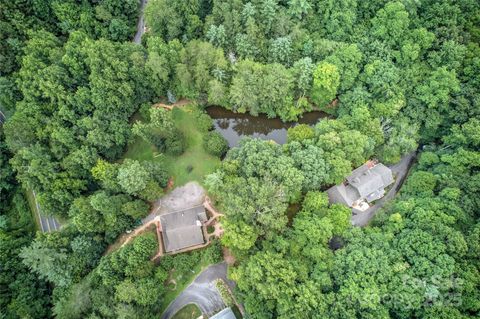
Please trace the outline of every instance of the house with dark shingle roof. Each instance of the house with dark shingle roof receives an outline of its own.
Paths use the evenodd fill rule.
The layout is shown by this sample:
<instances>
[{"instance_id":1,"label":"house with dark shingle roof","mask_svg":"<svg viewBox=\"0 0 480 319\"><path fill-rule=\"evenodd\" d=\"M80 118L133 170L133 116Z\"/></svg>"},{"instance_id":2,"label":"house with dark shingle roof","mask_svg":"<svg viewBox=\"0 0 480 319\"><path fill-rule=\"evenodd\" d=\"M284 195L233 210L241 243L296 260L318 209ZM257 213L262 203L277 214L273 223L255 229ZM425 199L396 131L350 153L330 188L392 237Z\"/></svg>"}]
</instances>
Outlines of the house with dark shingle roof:
<instances>
[{"instance_id":1,"label":"house with dark shingle roof","mask_svg":"<svg viewBox=\"0 0 480 319\"><path fill-rule=\"evenodd\" d=\"M342 203L358 211L363 211L370 206L366 203L370 203L383 197L385 193L385 188L394 182L392 171L387 167L380 163L376 164L372 161L369 161L353 171L351 175L347 177L345 182L339 185L336 185L327 190L328 197L331 203Z\"/></svg>"},{"instance_id":2,"label":"house with dark shingle roof","mask_svg":"<svg viewBox=\"0 0 480 319\"><path fill-rule=\"evenodd\" d=\"M160 215L160 220L162 231L162 236L164 247L166 252L172 252L196 245L204 244L205 240L203 232L203 223L207 221L207 217L204 206L198 206L183 210L166 214Z\"/></svg>"}]
</instances>

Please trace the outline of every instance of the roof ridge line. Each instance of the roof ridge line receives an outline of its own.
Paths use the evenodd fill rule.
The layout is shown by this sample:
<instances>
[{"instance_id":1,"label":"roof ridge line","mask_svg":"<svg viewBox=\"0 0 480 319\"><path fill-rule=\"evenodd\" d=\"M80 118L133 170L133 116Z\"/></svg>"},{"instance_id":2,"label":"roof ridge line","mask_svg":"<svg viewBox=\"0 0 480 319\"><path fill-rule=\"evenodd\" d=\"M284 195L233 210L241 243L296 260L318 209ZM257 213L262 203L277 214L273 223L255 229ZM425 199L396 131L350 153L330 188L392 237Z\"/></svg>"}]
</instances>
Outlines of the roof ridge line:
<instances>
[{"instance_id":1,"label":"roof ridge line","mask_svg":"<svg viewBox=\"0 0 480 319\"><path fill-rule=\"evenodd\" d=\"M177 213L183 211L184 211L195 208L202 206L205 210L205 206L203 204L199 204L199 205L189 207L189 208L182 209L171 212L164 214L157 215L159 216L159 217L172 214Z\"/></svg>"}]
</instances>

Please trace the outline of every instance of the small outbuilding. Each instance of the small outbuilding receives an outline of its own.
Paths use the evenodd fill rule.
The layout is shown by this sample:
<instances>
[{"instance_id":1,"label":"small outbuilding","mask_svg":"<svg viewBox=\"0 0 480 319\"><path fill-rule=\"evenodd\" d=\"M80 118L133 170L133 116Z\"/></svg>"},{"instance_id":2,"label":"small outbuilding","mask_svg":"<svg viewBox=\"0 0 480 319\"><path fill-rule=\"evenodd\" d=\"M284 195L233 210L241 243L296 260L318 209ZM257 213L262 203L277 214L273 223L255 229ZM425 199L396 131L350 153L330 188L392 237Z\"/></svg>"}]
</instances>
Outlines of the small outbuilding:
<instances>
[{"instance_id":1,"label":"small outbuilding","mask_svg":"<svg viewBox=\"0 0 480 319\"><path fill-rule=\"evenodd\" d=\"M212 319L236 319L236 318L231 308L226 308L224 309L218 313L211 317L209 318Z\"/></svg>"},{"instance_id":2,"label":"small outbuilding","mask_svg":"<svg viewBox=\"0 0 480 319\"><path fill-rule=\"evenodd\" d=\"M162 231L162 236L164 247L166 252L174 252L192 246L204 244L205 242L203 231L203 223L207 221L207 217L204 206L198 206L183 210L166 214L160 215L160 220Z\"/></svg>"},{"instance_id":3,"label":"small outbuilding","mask_svg":"<svg viewBox=\"0 0 480 319\"><path fill-rule=\"evenodd\" d=\"M336 185L327 190L328 197L331 203L341 203L360 211L366 210L370 206L366 203L370 203L383 197L385 193L385 188L394 182L392 171L387 167L380 163L376 164L371 160L353 171L351 175L347 177L345 182L339 185Z\"/></svg>"}]
</instances>

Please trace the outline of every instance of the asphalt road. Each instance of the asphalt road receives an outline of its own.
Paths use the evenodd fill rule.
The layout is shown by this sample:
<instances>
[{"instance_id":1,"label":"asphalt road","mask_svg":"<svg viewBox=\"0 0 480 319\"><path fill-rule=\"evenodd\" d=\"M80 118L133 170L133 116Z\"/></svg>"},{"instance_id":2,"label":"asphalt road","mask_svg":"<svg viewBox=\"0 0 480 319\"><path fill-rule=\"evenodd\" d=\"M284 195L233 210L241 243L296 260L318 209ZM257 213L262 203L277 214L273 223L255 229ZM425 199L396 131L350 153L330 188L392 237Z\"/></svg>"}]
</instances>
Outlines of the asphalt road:
<instances>
[{"instance_id":1,"label":"asphalt road","mask_svg":"<svg viewBox=\"0 0 480 319\"><path fill-rule=\"evenodd\" d=\"M1 111L0 112L0 124L2 124L6 121L6 117L4 113Z\"/></svg>"},{"instance_id":2,"label":"asphalt road","mask_svg":"<svg viewBox=\"0 0 480 319\"><path fill-rule=\"evenodd\" d=\"M235 285L233 281L227 280L226 276L227 272L227 264L223 262L218 264L212 265L207 268L170 304L162 315L160 319L171 319L180 309L189 304L196 304L204 315L210 316L218 312L226 307L214 283L215 280L221 278L233 289Z\"/></svg>"},{"instance_id":3,"label":"asphalt road","mask_svg":"<svg viewBox=\"0 0 480 319\"><path fill-rule=\"evenodd\" d=\"M41 213L41 210L39 204L37 200L35 191L32 191L35 200L36 210L39 217L41 229L42 232L48 232L55 231L59 230L61 226L56 219L52 216L46 216Z\"/></svg>"},{"instance_id":4,"label":"asphalt road","mask_svg":"<svg viewBox=\"0 0 480 319\"><path fill-rule=\"evenodd\" d=\"M139 44L141 43L141 38L145 31L144 11L144 10L147 0L141 0L140 7L140 16L137 25L137 30L133 40L134 43Z\"/></svg>"},{"instance_id":5,"label":"asphalt road","mask_svg":"<svg viewBox=\"0 0 480 319\"><path fill-rule=\"evenodd\" d=\"M385 203L392 199L397 194L401 187L404 181L408 174L410 168L414 162L416 156L416 152L412 152L404 156L401 161L393 165L389 166L391 169L395 177L395 182L392 187L389 191L385 196L378 200L376 204L365 211L352 216L351 220L353 225L362 227L367 225L369 222L375 215L378 210L383 207Z\"/></svg>"}]
</instances>

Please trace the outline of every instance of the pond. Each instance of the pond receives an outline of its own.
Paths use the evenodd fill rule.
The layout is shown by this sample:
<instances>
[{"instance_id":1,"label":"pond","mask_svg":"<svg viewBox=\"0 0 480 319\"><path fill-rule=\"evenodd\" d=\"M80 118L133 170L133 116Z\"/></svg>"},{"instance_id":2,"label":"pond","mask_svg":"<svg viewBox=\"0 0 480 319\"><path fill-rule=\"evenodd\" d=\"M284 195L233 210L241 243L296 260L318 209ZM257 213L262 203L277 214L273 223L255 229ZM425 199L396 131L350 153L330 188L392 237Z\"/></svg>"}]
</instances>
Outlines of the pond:
<instances>
[{"instance_id":1,"label":"pond","mask_svg":"<svg viewBox=\"0 0 480 319\"><path fill-rule=\"evenodd\" d=\"M230 147L235 147L243 137L252 137L267 140L272 140L280 144L286 143L287 137L287 129L298 124L305 124L312 125L316 124L319 119L327 117L326 113L316 111L304 113L302 118L297 122L291 122L283 123L279 118L270 119L265 115L254 116L247 114L236 113L218 106L209 106L206 111L213 120L215 129L228 141Z\"/></svg>"}]
</instances>

